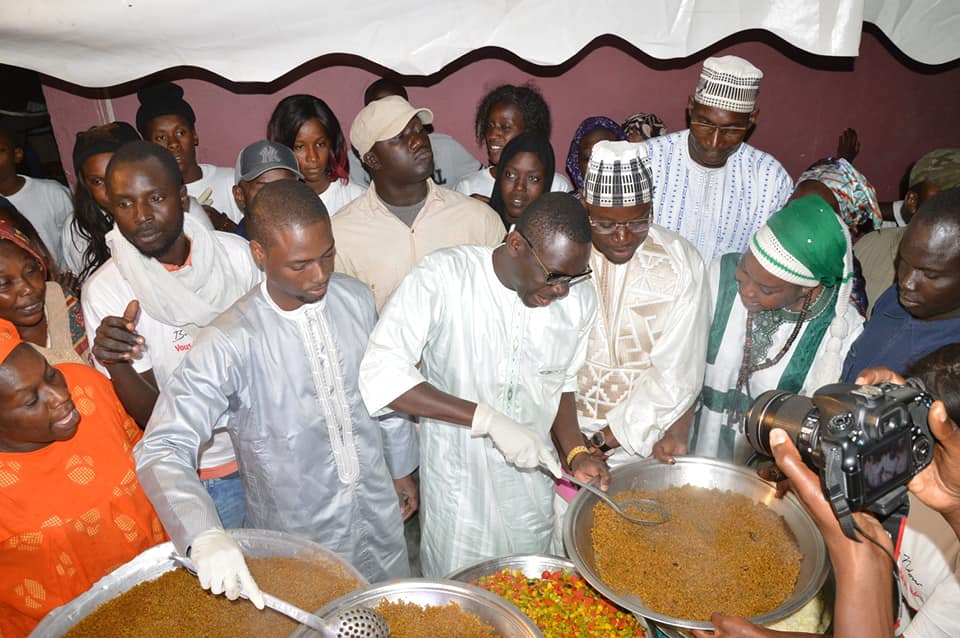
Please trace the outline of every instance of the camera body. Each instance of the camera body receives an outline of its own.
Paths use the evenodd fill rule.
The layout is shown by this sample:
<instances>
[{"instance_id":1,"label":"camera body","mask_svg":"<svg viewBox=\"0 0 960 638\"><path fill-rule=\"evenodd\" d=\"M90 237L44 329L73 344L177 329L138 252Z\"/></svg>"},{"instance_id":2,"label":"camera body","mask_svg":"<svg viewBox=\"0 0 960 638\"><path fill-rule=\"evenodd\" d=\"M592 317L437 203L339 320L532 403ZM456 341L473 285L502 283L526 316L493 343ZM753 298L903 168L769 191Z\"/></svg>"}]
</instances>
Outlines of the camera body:
<instances>
[{"instance_id":1,"label":"camera body","mask_svg":"<svg viewBox=\"0 0 960 638\"><path fill-rule=\"evenodd\" d=\"M774 428L784 429L794 442L806 464L819 472L825 493L847 536L855 538L851 513L855 511L869 511L882 516L888 516L907 503L906 483L931 462L935 443L927 423L927 415L932 399L918 380L910 379L904 386L888 383L873 385L833 384L822 387L809 398L778 390L765 391L749 406L744 433L752 446L759 453L770 456L769 433Z\"/></svg>"}]
</instances>

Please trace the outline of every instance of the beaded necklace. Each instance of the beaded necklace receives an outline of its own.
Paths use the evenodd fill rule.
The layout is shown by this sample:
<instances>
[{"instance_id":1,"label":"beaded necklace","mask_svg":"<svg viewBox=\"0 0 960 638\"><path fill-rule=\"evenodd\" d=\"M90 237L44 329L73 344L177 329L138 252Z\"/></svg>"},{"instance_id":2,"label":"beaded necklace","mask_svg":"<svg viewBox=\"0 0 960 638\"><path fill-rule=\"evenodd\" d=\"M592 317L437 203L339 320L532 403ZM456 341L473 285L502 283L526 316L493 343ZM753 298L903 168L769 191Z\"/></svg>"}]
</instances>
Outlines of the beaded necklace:
<instances>
[{"instance_id":1,"label":"beaded necklace","mask_svg":"<svg viewBox=\"0 0 960 638\"><path fill-rule=\"evenodd\" d=\"M801 318L801 310L796 311L785 308L761 311L752 315L750 334L753 340L751 352L751 364L760 365L766 362L767 353L774 341L775 336L782 325L793 322L812 321L835 306L836 288L826 286L810 305L806 317Z\"/></svg>"},{"instance_id":2,"label":"beaded necklace","mask_svg":"<svg viewBox=\"0 0 960 638\"><path fill-rule=\"evenodd\" d=\"M753 325L755 312L748 311L744 346L739 371L733 396L734 406L728 413L727 427L744 432L744 413L743 406L740 400L741 393L746 394L748 406L750 401L749 380L752 373L777 365L792 347L801 330L803 324L810 314L813 289L804 295L802 308L797 315L794 327L786 342L775 356L759 363L753 363L754 335Z\"/></svg>"}]
</instances>

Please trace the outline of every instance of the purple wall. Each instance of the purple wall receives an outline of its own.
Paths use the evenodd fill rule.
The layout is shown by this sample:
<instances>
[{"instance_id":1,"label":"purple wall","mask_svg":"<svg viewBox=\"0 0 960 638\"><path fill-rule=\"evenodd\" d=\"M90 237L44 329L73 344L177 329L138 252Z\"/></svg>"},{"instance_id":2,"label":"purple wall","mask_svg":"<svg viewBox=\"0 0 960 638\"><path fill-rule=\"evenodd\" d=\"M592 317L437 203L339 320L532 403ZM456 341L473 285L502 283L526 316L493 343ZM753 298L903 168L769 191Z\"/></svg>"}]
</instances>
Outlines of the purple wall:
<instances>
[{"instance_id":1,"label":"purple wall","mask_svg":"<svg viewBox=\"0 0 960 638\"><path fill-rule=\"evenodd\" d=\"M702 60L709 55L736 54L748 59L764 71L758 125L750 143L777 156L794 178L815 159L834 153L839 132L848 125L859 129L862 151L855 164L872 180L882 200L895 198L901 176L912 161L933 148L960 145L960 63L931 69L908 62L870 30L864 33L860 56L853 60L809 56L764 33L752 32L730 39L693 58L659 62L607 39L559 67L537 68L502 53L475 52L475 61L460 61L445 72L425 78L411 78L410 101L434 110L436 130L451 134L480 157L471 129L476 104L484 92L497 84L535 80L551 106L554 122L553 143L560 167L565 160L570 139L580 120L589 115L607 115L618 121L637 111L656 112L673 131L683 127L686 99L694 87ZM278 99L293 93L312 93L329 102L346 130L362 103L362 91L375 76L373 68L360 59L340 57L314 62L310 73L298 72L295 82L278 81L269 85L242 85L193 79L177 80L197 72L166 75L180 82L197 114L201 161L232 167L241 147L264 136L267 119ZM47 79L43 88L67 173L73 175L70 158L75 132L108 120L106 108L111 105L116 118L133 122L137 106L134 83L99 93ZM94 97L110 95L109 105Z\"/></svg>"}]
</instances>

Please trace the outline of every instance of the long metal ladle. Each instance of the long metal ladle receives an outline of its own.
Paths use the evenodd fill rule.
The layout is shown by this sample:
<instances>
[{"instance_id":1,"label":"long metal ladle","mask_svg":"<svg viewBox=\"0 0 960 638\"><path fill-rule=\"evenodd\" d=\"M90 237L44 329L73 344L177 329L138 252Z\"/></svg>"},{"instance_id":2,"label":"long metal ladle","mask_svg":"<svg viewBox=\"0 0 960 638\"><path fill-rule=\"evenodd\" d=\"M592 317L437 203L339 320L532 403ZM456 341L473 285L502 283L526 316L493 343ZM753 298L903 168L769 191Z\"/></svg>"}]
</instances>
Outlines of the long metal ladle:
<instances>
[{"instance_id":1,"label":"long metal ladle","mask_svg":"<svg viewBox=\"0 0 960 638\"><path fill-rule=\"evenodd\" d=\"M341 610L332 615L328 621L265 592L261 592L266 606L320 633L323 638L390 638L391 632L384 617L373 609L362 607L349 608ZM197 575L196 569L191 559L173 552L169 557L193 575ZM240 597L247 598L242 592Z\"/></svg>"},{"instance_id":2,"label":"long metal ladle","mask_svg":"<svg viewBox=\"0 0 960 638\"><path fill-rule=\"evenodd\" d=\"M594 485L584 482L565 472L562 472L563 478L591 492L606 503L618 514L630 522L640 525L651 526L663 524L669 520L669 513L656 499L640 498L627 499L620 503L615 502L611 497ZM640 518L627 512L635 512L640 515L649 514L656 518Z\"/></svg>"}]
</instances>

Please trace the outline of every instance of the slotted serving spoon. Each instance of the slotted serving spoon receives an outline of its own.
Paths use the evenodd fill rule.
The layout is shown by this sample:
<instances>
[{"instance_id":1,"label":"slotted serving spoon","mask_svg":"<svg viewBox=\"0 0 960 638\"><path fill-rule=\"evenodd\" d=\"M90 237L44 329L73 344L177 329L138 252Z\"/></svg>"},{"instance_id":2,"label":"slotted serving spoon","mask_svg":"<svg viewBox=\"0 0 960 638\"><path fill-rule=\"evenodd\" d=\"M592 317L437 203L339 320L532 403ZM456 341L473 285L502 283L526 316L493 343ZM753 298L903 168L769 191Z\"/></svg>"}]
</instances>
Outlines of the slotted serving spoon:
<instances>
[{"instance_id":1,"label":"slotted serving spoon","mask_svg":"<svg viewBox=\"0 0 960 638\"><path fill-rule=\"evenodd\" d=\"M267 593L261 592L266 606L320 633L323 638L390 638L391 632L384 617L373 609L359 607L343 609L335 613L326 620ZM193 575L197 575L195 566L190 558L174 553L169 557ZM247 598L242 592L240 597Z\"/></svg>"},{"instance_id":2,"label":"slotted serving spoon","mask_svg":"<svg viewBox=\"0 0 960 638\"><path fill-rule=\"evenodd\" d=\"M563 478L591 492L606 503L618 514L630 522L640 525L650 526L663 524L669 520L669 513L656 499L640 498L627 499L620 503L615 502L611 497L594 485L581 481L568 473L562 472ZM644 517L633 516L632 512Z\"/></svg>"}]
</instances>

